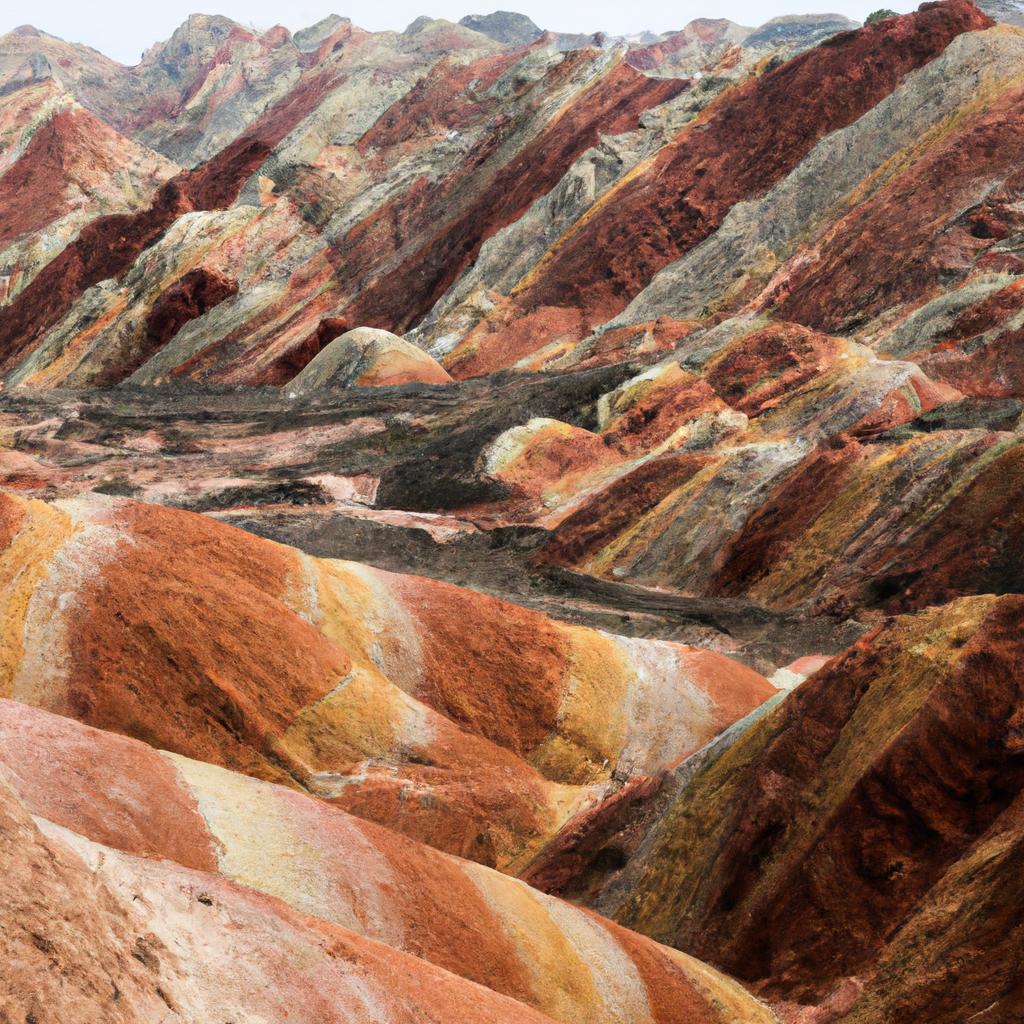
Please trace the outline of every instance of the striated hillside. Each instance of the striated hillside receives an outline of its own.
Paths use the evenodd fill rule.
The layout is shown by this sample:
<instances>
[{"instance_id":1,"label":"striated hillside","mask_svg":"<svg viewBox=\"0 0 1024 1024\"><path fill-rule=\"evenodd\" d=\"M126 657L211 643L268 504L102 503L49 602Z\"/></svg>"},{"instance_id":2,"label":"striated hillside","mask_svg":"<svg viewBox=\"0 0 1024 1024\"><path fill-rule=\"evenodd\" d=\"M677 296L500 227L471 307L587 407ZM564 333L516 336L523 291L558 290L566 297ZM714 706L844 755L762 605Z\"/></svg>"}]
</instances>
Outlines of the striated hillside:
<instances>
[{"instance_id":1,"label":"striated hillside","mask_svg":"<svg viewBox=\"0 0 1024 1024\"><path fill-rule=\"evenodd\" d=\"M590 901L617 920L726 966L793 1012L799 1003L822 1002L819 1014L794 1019L858 1021L902 1019L962 1021L965 1004L990 1009L980 1020L1013 1020L1019 1005L1012 981L1021 943L1021 901L1012 877L1020 868L1020 665L1024 604L1015 596L966 598L911 616L891 618L817 672L787 700L747 723L640 795L612 821L589 822L589 843L625 844L630 854L624 870L589 876ZM575 840L533 873L541 886L567 892L566 866L583 855L585 828L577 825Z\"/></svg>"},{"instance_id":2,"label":"striated hillside","mask_svg":"<svg viewBox=\"0 0 1024 1024\"><path fill-rule=\"evenodd\" d=\"M0 1022L602 1022L606 1024L1013 1024L1024 1019L1020 688L1024 574L1024 150L1024 30L1017 3L941 0L861 26L839 15L778 12L760 27L709 17L628 37L554 32L513 11L417 18L402 31L369 32L334 14L303 30L250 27L198 13L131 67L29 26L0 38Z\"/></svg>"}]
</instances>

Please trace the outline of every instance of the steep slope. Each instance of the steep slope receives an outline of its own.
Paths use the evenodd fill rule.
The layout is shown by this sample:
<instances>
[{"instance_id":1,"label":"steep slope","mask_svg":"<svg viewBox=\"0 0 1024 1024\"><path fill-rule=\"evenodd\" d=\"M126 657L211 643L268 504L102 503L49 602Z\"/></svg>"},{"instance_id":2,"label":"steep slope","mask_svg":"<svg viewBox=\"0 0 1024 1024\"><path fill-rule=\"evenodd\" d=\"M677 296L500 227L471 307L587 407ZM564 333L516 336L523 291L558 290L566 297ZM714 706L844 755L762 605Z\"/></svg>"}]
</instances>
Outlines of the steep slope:
<instances>
[{"instance_id":1,"label":"steep slope","mask_svg":"<svg viewBox=\"0 0 1024 1024\"><path fill-rule=\"evenodd\" d=\"M140 369L147 383L177 374L233 382L285 383L325 344L323 323L340 319L353 326L380 321L370 306L393 307L392 284L399 290L407 319L423 312L472 257L483 238L512 219L556 181L574 157L596 139L598 129L623 130L646 108L678 93L686 83L649 81L607 54L585 51L569 55L547 52L479 58L444 57L406 97L384 110L389 98L403 95L424 66L421 51L380 67L380 42L370 37L356 40L302 78L296 88L227 148L191 176L233 183L215 202L193 196L185 178L170 183L150 210L126 227L133 244L114 259L90 256L83 273L61 276L62 309L50 298L43 313L39 299L14 313L0 341L22 359L11 383L109 385ZM150 347L146 317L176 278L152 275L152 263L170 260L177 274L205 268L237 282L242 293L194 338L189 332L165 353ZM244 207L252 225L219 259L200 246L183 246L177 237L170 257L160 248L161 235L185 212L221 208L236 201L251 176L235 219L210 218L235 234ZM82 290L100 280L134 272L132 300ZM267 252L290 246L289 271L267 289ZM435 128L417 140L408 128L426 115L435 119ZM285 223L264 226L259 210L268 204ZM84 319L97 326L83 339L76 326ZM254 270L237 263L240 252L251 254ZM426 190L425 162L439 184ZM44 339L47 347L26 361L30 348ZM330 204L335 208L326 225L319 213ZM147 371L140 357L161 355ZM406 241L396 254L394 232ZM474 99L462 91L472 84Z\"/></svg>"},{"instance_id":2,"label":"steep slope","mask_svg":"<svg viewBox=\"0 0 1024 1024\"><path fill-rule=\"evenodd\" d=\"M8 302L94 218L146 208L158 188L179 170L174 164L123 137L76 104L49 81L19 90L2 110L4 147L0 168L0 276L4 281L2 301Z\"/></svg>"},{"instance_id":3,"label":"steep slope","mask_svg":"<svg viewBox=\"0 0 1024 1024\"><path fill-rule=\"evenodd\" d=\"M0 37L0 1021L595 1021L603 1024L1009 1024L1023 1018L1024 222L1021 220L1021 112L1024 110L1024 30L997 24L967 0L928 3L860 29L835 14L776 18L757 29L701 18L677 32L629 37L543 32L528 18L501 11L456 22L420 16L401 32L366 32L336 15L294 35L197 14L131 69L30 28ZM1012 3L984 4L999 21L1015 19Z\"/></svg>"},{"instance_id":4,"label":"steep slope","mask_svg":"<svg viewBox=\"0 0 1024 1024\"><path fill-rule=\"evenodd\" d=\"M696 75L712 70L729 54L743 44L752 31L725 19L700 18L690 22L684 29L643 47L633 48L626 59L631 65L641 70L665 73Z\"/></svg>"},{"instance_id":5,"label":"steep slope","mask_svg":"<svg viewBox=\"0 0 1024 1024\"><path fill-rule=\"evenodd\" d=\"M142 961L131 954L138 935L128 907L118 900L64 844L45 839L10 787L0 779L0 858L3 864L0 908L0 948L2 952L0 1010L9 1020L30 1018L49 1024L74 1019L88 1019L100 1022L144 1022L168 1011L160 993L160 981ZM160 950L173 965L176 959L170 951Z\"/></svg>"},{"instance_id":6,"label":"steep slope","mask_svg":"<svg viewBox=\"0 0 1024 1024\"><path fill-rule=\"evenodd\" d=\"M822 137L853 122L892 92L905 74L933 60L961 32L987 27L991 22L966 0L951 0L906 17L879 22L855 33L843 34L728 92L649 164L639 167L574 229L557 242L539 268L517 285L507 302L476 328L447 356L447 365L456 377L484 373L506 366L559 337L579 338L623 309L656 272L716 231L731 206L768 190L793 169ZM771 133L760 130L771 112ZM790 102L794 95L807 98L801 103Z\"/></svg>"},{"instance_id":7,"label":"steep slope","mask_svg":"<svg viewBox=\"0 0 1024 1024\"><path fill-rule=\"evenodd\" d=\"M1015 1001L1012 969L1020 944L1018 905L991 916L1001 896L990 887L1012 870L1019 847L1019 793L1022 781L1017 724L1022 602L1014 597L975 597L885 623L810 678L788 699L668 777L656 797L643 796L604 833L606 842L619 845L619 869L601 880L594 902L617 920L732 970L784 1005L796 1020L874 1020L926 1013L930 1020L960 1020ZM799 1017L797 1004L822 1006L819 1016ZM955 972L939 966L945 953L957 957Z\"/></svg>"},{"instance_id":8,"label":"steep slope","mask_svg":"<svg viewBox=\"0 0 1024 1024\"><path fill-rule=\"evenodd\" d=\"M558 182L575 158L598 141L599 132L612 135L634 128L643 111L665 102L686 88L685 81L654 81L634 71L612 55L583 50L546 61L545 75L511 105L503 94L515 81L510 58L467 66L460 74L478 90L493 82L488 104L472 110L475 119L504 99L495 128L485 133L449 175L438 175L431 188L421 173L399 205L393 201L374 210L370 217L356 222L338 240L359 278L342 277L341 288L359 294L342 308L349 323L402 331L418 321L473 259L485 238L516 219ZM453 86L448 69L436 69L424 85L403 99L360 142L360 149L375 149L377 162L394 162L396 141L406 147L409 121L422 116L421 108L431 109ZM464 135L469 127L452 117L442 122L449 134ZM363 266L373 251L372 278ZM508 76L495 82L496 70Z\"/></svg>"},{"instance_id":9,"label":"steep slope","mask_svg":"<svg viewBox=\"0 0 1024 1024\"><path fill-rule=\"evenodd\" d=\"M686 1021L767 1021L772 1018L737 986L691 959L537 892L502 874L447 856L297 793L179 757L5 700L0 711L4 771L33 814L91 840L135 856L162 857L198 871L210 871L283 900L288 906L415 956L563 1020L661 1024ZM59 780L66 771L81 779L80 796L61 798Z\"/></svg>"},{"instance_id":10,"label":"steep slope","mask_svg":"<svg viewBox=\"0 0 1024 1024\"><path fill-rule=\"evenodd\" d=\"M663 317L694 321L711 310L717 318L738 312L765 291L762 303L771 301L773 276L788 259L798 269L813 240L827 233L844 214L863 203L936 142L941 142L957 122L977 115L979 109L1007 91L1018 89L1024 67L1024 41L1019 33L1002 28L960 34L937 58L907 76L894 92L853 124L822 139L792 172L761 197L732 207L718 231L677 261L662 269L614 321L614 325L647 323Z\"/></svg>"}]
</instances>

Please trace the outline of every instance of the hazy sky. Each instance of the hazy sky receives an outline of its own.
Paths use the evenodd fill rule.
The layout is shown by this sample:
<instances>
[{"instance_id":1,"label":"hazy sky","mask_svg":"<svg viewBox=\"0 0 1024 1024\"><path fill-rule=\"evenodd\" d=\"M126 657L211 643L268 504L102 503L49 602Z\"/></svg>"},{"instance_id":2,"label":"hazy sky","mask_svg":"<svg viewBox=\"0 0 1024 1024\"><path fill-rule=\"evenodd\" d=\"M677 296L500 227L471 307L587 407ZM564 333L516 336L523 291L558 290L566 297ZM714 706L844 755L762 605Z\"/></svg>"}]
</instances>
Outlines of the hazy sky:
<instances>
[{"instance_id":1,"label":"hazy sky","mask_svg":"<svg viewBox=\"0 0 1024 1024\"><path fill-rule=\"evenodd\" d=\"M167 38L190 12L222 14L263 29L280 22L293 31L312 23L333 11L368 29L401 29L421 14L457 20L467 13L487 13L495 7L522 11L544 28L562 31L606 31L617 35L649 29L656 31L678 28L694 17L727 17L742 24L757 25L779 14L836 11L858 19L883 5L902 12L916 8L917 2L826 0L817 5L807 0L773 0L767 3L756 0L681 0L670 5L658 0L529 0L478 4L473 0L350 0L347 7L333 0L208 0L117 0L36 0L25 4L7 1L0 5L0 33L27 22L62 38L87 44L123 62L133 64L150 43Z\"/></svg>"}]
</instances>

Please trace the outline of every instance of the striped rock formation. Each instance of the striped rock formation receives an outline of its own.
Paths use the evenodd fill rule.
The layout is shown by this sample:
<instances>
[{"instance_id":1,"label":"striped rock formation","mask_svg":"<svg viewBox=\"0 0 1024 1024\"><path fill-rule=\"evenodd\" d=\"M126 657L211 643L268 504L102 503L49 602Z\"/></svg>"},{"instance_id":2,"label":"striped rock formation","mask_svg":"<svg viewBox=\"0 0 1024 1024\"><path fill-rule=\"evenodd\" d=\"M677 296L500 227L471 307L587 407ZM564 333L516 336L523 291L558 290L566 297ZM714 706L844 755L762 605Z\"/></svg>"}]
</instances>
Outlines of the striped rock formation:
<instances>
[{"instance_id":1,"label":"striped rock formation","mask_svg":"<svg viewBox=\"0 0 1024 1024\"><path fill-rule=\"evenodd\" d=\"M483 595L421 578L397 576L352 563L319 561L196 515L111 499L82 499L50 505L4 497L0 574L4 629L0 660L0 693L192 757L300 788L443 849L503 868L526 862L572 815L624 781L676 763L776 692L763 676L718 654L664 642L635 640L562 624Z\"/></svg>"},{"instance_id":2,"label":"striped rock formation","mask_svg":"<svg viewBox=\"0 0 1024 1024\"><path fill-rule=\"evenodd\" d=\"M943 0L857 28L838 16L780 17L757 29L704 19L663 35L554 34L509 11L369 33L334 15L297 34L197 14L132 68L27 27L0 41L0 1021L539 1021L1009 1024L1022 1018L1020 647L1024 569L1024 223L1021 218L1024 37L1014 3Z\"/></svg>"},{"instance_id":3,"label":"striped rock formation","mask_svg":"<svg viewBox=\"0 0 1024 1024\"><path fill-rule=\"evenodd\" d=\"M854 123L892 93L904 76L934 60L959 34L991 24L971 3L952 2L925 8L917 15L880 22L855 33L846 33L724 93L659 152L624 176L572 229L566 231L499 304L452 349L445 361L456 377L484 373L507 366L549 343L579 340L622 311L658 272L712 235L735 205L758 198L794 171L821 139ZM799 94L801 103L785 102Z\"/></svg>"},{"instance_id":4,"label":"striped rock formation","mask_svg":"<svg viewBox=\"0 0 1024 1024\"><path fill-rule=\"evenodd\" d=\"M72 1020L131 1022L290 1018L312 1024L349 1024L366 1021L420 1022L427 1019L479 1022L545 1022L548 1016L352 932L290 909L283 902L226 881L216 874L185 869L167 861L127 856L32 817L6 784L0 783L0 833L4 858L2 919L3 981L0 1010L6 1017L48 1024Z\"/></svg>"},{"instance_id":5,"label":"striped rock formation","mask_svg":"<svg viewBox=\"0 0 1024 1024\"><path fill-rule=\"evenodd\" d=\"M753 715L714 745L620 808L617 819L595 822L592 830L589 902L630 927L696 953L738 974L794 1021L959 1020L1012 1020L1020 1004L1014 974L1023 932L1018 881L1021 845L1019 724L1023 601L1016 596L968 598L885 622L802 684L788 699ZM554 858L532 876L540 884L565 878ZM599 856L601 840L617 852ZM561 856L580 856L580 842ZM547 884L552 889L571 892L572 885Z\"/></svg>"},{"instance_id":6,"label":"striped rock formation","mask_svg":"<svg viewBox=\"0 0 1024 1024\"><path fill-rule=\"evenodd\" d=\"M94 53L28 29L0 41L0 80L13 90L60 87L133 142L152 146L188 166L120 228L98 216L81 245L67 244L35 287L18 296L0 329L0 366L8 385L78 387L186 379L234 383L286 385L332 338L331 322L408 332L458 377L561 359L650 284L658 272L726 227L730 215L800 171L838 129L850 131L960 36L990 24L967 0L950 0L916 14L845 33L840 22L781 23L750 34L726 23L697 23L659 42L564 48L546 34L527 44L505 43L461 25L420 19L403 33L367 33L339 20L302 45L279 27L260 36L222 18L194 17L134 68L120 68ZM190 274L212 274L238 286L169 319L164 309ZM769 112L792 111L792 121L768 134L754 130ZM616 271L606 278L593 254L618 250ZM669 209L680 191L691 195L678 223ZM785 62L783 58L836 31L834 38ZM861 165L885 160L876 140ZM719 183L713 196L698 194L712 176ZM742 165L729 157L739 146L747 153ZM779 103L783 96L804 95L805 103ZM871 74L847 75L869 61Z\"/></svg>"},{"instance_id":7,"label":"striped rock formation","mask_svg":"<svg viewBox=\"0 0 1024 1024\"><path fill-rule=\"evenodd\" d=\"M522 1003L547 1015L543 1019L634 1024L769 1022L775 1018L738 985L689 957L541 893L506 875L441 853L297 792L174 755L13 702L0 700L1 771L48 836L64 837L90 861L112 859L102 874L117 878L122 864L142 880L151 864L156 883L176 878L168 863L179 865L191 891L184 910L198 928L205 919L231 913L219 895L247 887L249 903L272 912L276 900L347 935L352 947L370 952L377 942L414 958L413 977L443 978L430 964ZM58 781L69 773L80 781L75 792L66 792ZM471 987L446 981L456 996Z\"/></svg>"}]
</instances>

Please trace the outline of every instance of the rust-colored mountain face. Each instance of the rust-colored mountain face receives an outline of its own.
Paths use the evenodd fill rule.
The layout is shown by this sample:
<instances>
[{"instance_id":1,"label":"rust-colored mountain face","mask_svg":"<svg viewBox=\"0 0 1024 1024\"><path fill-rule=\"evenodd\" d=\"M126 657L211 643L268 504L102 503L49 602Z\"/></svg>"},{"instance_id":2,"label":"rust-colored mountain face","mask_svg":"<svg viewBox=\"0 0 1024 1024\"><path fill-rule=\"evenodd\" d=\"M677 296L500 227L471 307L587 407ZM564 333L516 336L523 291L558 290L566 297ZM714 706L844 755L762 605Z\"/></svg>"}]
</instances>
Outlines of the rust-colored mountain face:
<instances>
[{"instance_id":1,"label":"rust-colored mountain face","mask_svg":"<svg viewBox=\"0 0 1024 1024\"><path fill-rule=\"evenodd\" d=\"M1024 32L1016 3L939 0L908 14L779 16L756 28L708 17L660 34L553 33L514 12L414 21L402 32L367 32L335 14L297 33L196 14L131 67L28 26L0 39L0 1023L96 1022L599 1022L603 1024L1011 1024L1024 1019L1021 762L1024 594L1024 221L1021 216Z\"/></svg>"}]
</instances>

